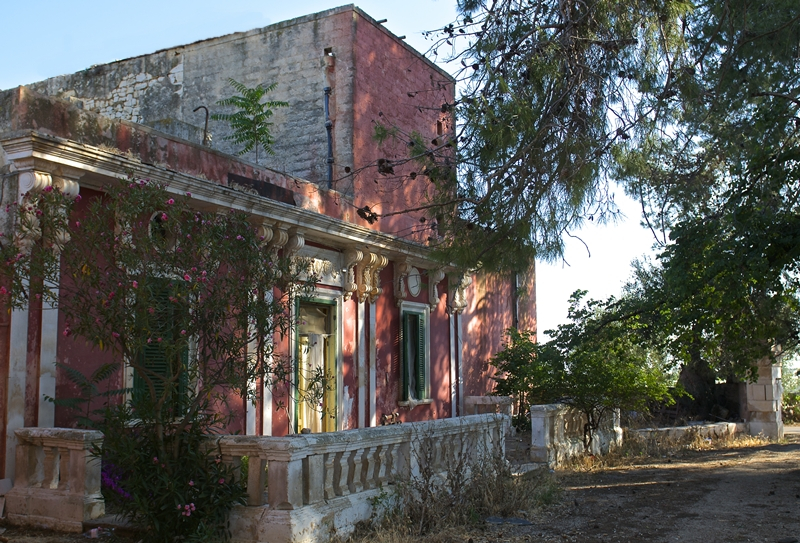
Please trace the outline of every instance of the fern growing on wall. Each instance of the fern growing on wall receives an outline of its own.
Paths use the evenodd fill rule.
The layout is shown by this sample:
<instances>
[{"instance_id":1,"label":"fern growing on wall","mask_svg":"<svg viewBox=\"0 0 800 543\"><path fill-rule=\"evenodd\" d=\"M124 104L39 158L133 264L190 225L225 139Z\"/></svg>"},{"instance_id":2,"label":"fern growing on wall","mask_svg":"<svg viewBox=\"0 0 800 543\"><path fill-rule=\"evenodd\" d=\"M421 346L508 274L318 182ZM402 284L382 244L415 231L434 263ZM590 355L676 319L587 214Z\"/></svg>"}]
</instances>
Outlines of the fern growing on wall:
<instances>
[{"instance_id":1,"label":"fern growing on wall","mask_svg":"<svg viewBox=\"0 0 800 543\"><path fill-rule=\"evenodd\" d=\"M212 115L212 119L226 121L234 132L223 139L244 147L236 154L240 156L255 150L255 160L258 164L259 147L267 154L274 154L272 147L274 140L271 133L273 123L269 121L273 114L273 110L282 107L288 107L288 103L284 101L270 101L262 102L264 97L275 89L276 82L266 87L261 85L251 88L231 78L227 81L239 94L217 101L217 105L236 109L235 113L216 113Z\"/></svg>"}]
</instances>

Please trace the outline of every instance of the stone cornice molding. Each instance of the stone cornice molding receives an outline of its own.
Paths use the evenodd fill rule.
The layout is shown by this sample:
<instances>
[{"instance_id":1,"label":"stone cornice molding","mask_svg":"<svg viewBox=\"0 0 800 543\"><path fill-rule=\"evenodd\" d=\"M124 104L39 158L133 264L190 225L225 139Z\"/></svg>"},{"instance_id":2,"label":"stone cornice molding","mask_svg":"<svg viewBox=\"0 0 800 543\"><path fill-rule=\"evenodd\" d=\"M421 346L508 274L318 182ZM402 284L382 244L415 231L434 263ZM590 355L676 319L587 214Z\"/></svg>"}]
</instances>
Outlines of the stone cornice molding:
<instances>
[{"instance_id":1,"label":"stone cornice molding","mask_svg":"<svg viewBox=\"0 0 800 543\"><path fill-rule=\"evenodd\" d=\"M169 191L175 194L192 193L193 200L203 208L235 209L249 213L256 220L280 222L284 228L301 227L305 238L336 248L344 248L355 245L368 246L392 260L405 257L411 265L428 268L439 265L429 257L430 251L426 246L306 209L235 190L219 184L187 174L144 163L134 157L120 154L70 140L29 131L4 135L0 142L8 158L16 164L27 161L41 171L57 172L61 170L85 174L81 179L81 187L102 191L108 183L127 177L132 170L137 178L149 178L166 184Z\"/></svg>"}]
</instances>

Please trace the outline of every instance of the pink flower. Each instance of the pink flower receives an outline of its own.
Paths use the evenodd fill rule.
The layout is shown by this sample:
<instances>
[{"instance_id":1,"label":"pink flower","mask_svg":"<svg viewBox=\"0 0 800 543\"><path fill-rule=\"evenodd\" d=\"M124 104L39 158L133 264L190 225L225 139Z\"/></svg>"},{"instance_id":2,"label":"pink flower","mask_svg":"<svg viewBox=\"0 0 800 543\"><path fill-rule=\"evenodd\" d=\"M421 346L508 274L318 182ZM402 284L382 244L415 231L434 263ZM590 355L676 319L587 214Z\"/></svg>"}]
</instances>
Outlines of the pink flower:
<instances>
[{"instance_id":1,"label":"pink flower","mask_svg":"<svg viewBox=\"0 0 800 543\"><path fill-rule=\"evenodd\" d=\"M80 221L76 221L75 224L76 228L79 228L81 225Z\"/></svg>"},{"instance_id":2,"label":"pink flower","mask_svg":"<svg viewBox=\"0 0 800 543\"><path fill-rule=\"evenodd\" d=\"M173 205L174 203L174 199L170 198L167 202L168 205Z\"/></svg>"},{"instance_id":3,"label":"pink flower","mask_svg":"<svg viewBox=\"0 0 800 543\"><path fill-rule=\"evenodd\" d=\"M4 295L7 294L8 294L8 290L4 286L0 286L0 294Z\"/></svg>"},{"instance_id":4,"label":"pink flower","mask_svg":"<svg viewBox=\"0 0 800 543\"><path fill-rule=\"evenodd\" d=\"M180 333L182 335L186 335L187 331L186 333L186 330L181 330Z\"/></svg>"},{"instance_id":5,"label":"pink flower","mask_svg":"<svg viewBox=\"0 0 800 543\"><path fill-rule=\"evenodd\" d=\"M186 196L191 198L191 196L192 196L190 192L188 192L187 191Z\"/></svg>"},{"instance_id":6,"label":"pink flower","mask_svg":"<svg viewBox=\"0 0 800 543\"><path fill-rule=\"evenodd\" d=\"M112 336L115 338L119 338L120 336L120 334L116 332L112 332Z\"/></svg>"},{"instance_id":7,"label":"pink flower","mask_svg":"<svg viewBox=\"0 0 800 543\"><path fill-rule=\"evenodd\" d=\"M157 337L157 342L160 342L158 343L162 342L162 338L160 336L158 339Z\"/></svg>"},{"instance_id":8,"label":"pink flower","mask_svg":"<svg viewBox=\"0 0 800 543\"><path fill-rule=\"evenodd\" d=\"M53 191L53 187L51 186L46 186L43 190L43 192L48 193L49 193Z\"/></svg>"},{"instance_id":9,"label":"pink flower","mask_svg":"<svg viewBox=\"0 0 800 543\"><path fill-rule=\"evenodd\" d=\"M75 199L73 200L76 202L82 201L80 200L82 199L80 195L76 195Z\"/></svg>"},{"instance_id":10,"label":"pink flower","mask_svg":"<svg viewBox=\"0 0 800 543\"><path fill-rule=\"evenodd\" d=\"M218 482L220 484L224 484L225 480L224 478L220 478Z\"/></svg>"},{"instance_id":11,"label":"pink flower","mask_svg":"<svg viewBox=\"0 0 800 543\"><path fill-rule=\"evenodd\" d=\"M153 457L153 463L158 465L159 461L157 457Z\"/></svg>"},{"instance_id":12,"label":"pink flower","mask_svg":"<svg viewBox=\"0 0 800 543\"><path fill-rule=\"evenodd\" d=\"M168 217L166 213L162 213L161 216L161 220L163 221L167 221L168 219Z\"/></svg>"},{"instance_id":13,"label":"pink flower","mask_svg":"<svg viewBox=\"0 0 800 543\"><path fill-rule=\"evenodd\" d=\"M178 510L181 510L182 509L182 505L180 504L178 504L177 507Z\"/></svg>"},{"instance_id":14,"label":"pink flower","mask_svg":"<svg viewBox=\"0 0 800 543\"><path fill-rule=\"evenodd\" d=\"M132 286L134 289L138 288L138 282L134 280L132 283Z\"/></svg>"},{"instance_id":15,"label":"pink flower","mask_svg":"<svg viewBox=\"0 0 800 543\"><path fill-rule=\"evenodd\" d=\"M195 505L193 504L195 503L190 503L189 506L190 504L191 511L195 511L196 509Z\"/></svg>"},{"instance_id":16,"label":"pink flower","mask_svg":"<svg viewBox=\"0 0 800 543\"><path fill-rule=\"evenodd\" d=\"M183 277L185 281L191 281L191 276L189 274L185 274Z\"/></svg>"},{"instance_id":17,"label":"pink flower","mask_svg":"<svg viewBox=\"0 0 800 543\"><path fill-rule=\"evenodd\" d=\"M193 487L195 483L194 482L193 480L190 480L188 483L189 486L192 487Z\"/></svg>"},{"instance_id":18,"label":"pink flower","mask_svg":"<svg viewBox=\"0 0 800 543\"><path fill-rule=\"evenodd\" d=\"M149 345L152 341L152 339L150 338L149 339L148 337L147 342Z\"/></svg>"},{"instance_id":19,"label":"pink flower","mask_svg":"<svg viewBox=\"0 0 800 543\"><path fill-rule=\"evenodd\" d=\"M70 327L69 329L68 327L63 330L62 335L65 337L69 337L71 334L72 333Z\"/></svg>"},{"instance_id":20,"label":"pink flower","mask_svg":"<svg viewBox=\"0 0 800 543\"><path fill-rule=\"evenodd\" d=\"M155 313L155 309L153 307L151 307L147 309L150 314L154 314Z\"/></svg>"}]
</instances>

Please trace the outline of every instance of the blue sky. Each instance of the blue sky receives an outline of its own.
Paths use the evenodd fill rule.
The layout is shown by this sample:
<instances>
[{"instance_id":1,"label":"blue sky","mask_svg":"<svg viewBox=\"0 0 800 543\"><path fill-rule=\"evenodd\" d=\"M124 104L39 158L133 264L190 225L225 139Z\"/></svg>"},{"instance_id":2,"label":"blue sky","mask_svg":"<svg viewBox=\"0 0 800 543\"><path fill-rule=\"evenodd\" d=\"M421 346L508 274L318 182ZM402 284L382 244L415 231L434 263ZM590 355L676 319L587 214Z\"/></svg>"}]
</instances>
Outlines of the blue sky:
<instances>
[{"instance_id":1,"label":"blue sky","mask_svg":"<svg viewBox=\"0 0 800 543\"><path fill-rule=\"evenodd\" d=\"M338 6L345 2L318 0L277 1L231 0L226 1L140 0L136 2L80 1L69 2L48 0L31 1L9 0L3 4L3 46L0 50L0 90L58 75L79 71L91 66L234 32L244 31ZM649 250L653 238L638 224L639 208L618 189L615 198L628 219L615 225L599 226L591 223L577 235L584 241L569 239L565 260L570 264L538 265L537 290L540 330L552 328L565 320L569 295L577 288L587 289L591 297L602 298L617 293L629 274L629 262ZM455 0L363 0L355 4L376 19L387 19L385 26L397 35L405 35L408 43L422 51L427 50L429 42L423 38L422 31L443 26L453 20L455 13Z\"/></svg>"}]
</instances>

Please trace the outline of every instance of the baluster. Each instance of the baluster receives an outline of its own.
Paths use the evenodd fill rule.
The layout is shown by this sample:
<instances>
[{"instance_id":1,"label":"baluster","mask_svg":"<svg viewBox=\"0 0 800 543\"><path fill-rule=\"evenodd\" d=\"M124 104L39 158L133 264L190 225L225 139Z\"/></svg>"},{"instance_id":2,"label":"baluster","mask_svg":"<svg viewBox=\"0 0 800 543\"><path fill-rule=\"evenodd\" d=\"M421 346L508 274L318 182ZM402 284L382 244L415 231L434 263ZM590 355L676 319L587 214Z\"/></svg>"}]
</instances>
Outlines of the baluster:
<instances>
[{"instance_id":1,"label":"baluster","mask_svg":"<svg viewBox=\"0 0 800 543\"><path fill-rule=\"evenodd\" d=\"M377 448L376 457L375 478L377 486L382 487L388 482L388 463L389 461L388 452L392 445L382 445Z\"/></svg>"},{"instance_id":2,"label":"baluster","mask_svg":"<svg viewBox=\"0 0 800 543\"><path fill-rule=\"evenodd\" d=\"M336 471L335 462L336 453L324 453L324 498L327 500L333 499L336 495L334 487L334 480Z\"/></svg>"},{"instance_id":3,"label":"baluster","mask_svg":"<svg viewBox=\"0 0 800 543\"><path fill-rule=\"evenodd\" d=\"M348 462L350 473L350 480L348 486L351 493L358 493L364 490L365 487L363 479L364 474L363 469L364 464L363 457L365 453L365 449L356 449L351 454Z\"/></svg>"},{"instance_id":4,"label":"baluster","mask_svg":"<svg viewBox=\"0 0 800 543\"><path fill-rule=\"evenodd\" d=\"M377 466L377 459L376 455L377 447L375 446L364 448L363 461L364 466L362 479L364 482L364 489L371 489L376 488L377 476L376 470Z\"/></svg>"},{"instance_id":5,"label":"baluster","mask_svg":"<svg viewBox=\"0 0 800 543\"><path fill-rule=\"evenodd\" d=\"M42 463L43 476L41 484L41 488L47 488L54 489L59 487L59 465L61 456L57 448L53 447L42 447L43 454Z\"/></svg>"},{"instance_id":6,"label":"baluster","mask_svg":"<svg viewBox=\"0 0 800 543\"><path fill-rule=\"evenodd\" d=\"M337 463L340 467L340 474L337 480L337 495L346 495L350 493L350 484L351 468L350 470L352 452L346 451L337 455L338 461Z\"/></svg>"}]
</instances>

